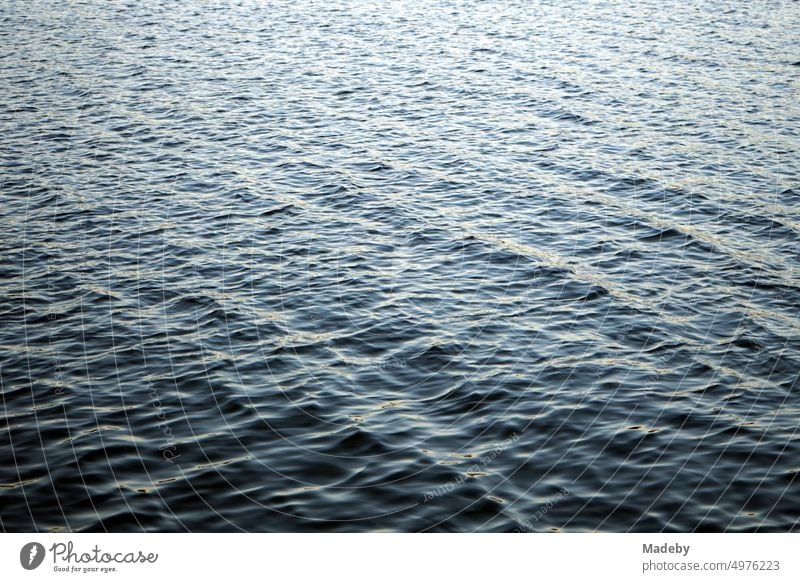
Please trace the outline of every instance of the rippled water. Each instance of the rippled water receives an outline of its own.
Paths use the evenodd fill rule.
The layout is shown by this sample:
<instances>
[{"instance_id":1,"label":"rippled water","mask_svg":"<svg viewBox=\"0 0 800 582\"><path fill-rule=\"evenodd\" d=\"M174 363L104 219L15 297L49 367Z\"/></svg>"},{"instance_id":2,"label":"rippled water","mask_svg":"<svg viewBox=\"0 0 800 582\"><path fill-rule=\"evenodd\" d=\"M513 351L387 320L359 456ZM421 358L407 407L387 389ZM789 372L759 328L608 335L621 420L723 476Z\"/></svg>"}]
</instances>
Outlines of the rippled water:
<instances>
[{"instance_id":1,"label":"rippled water","mask_svg":"<svg viewBox=\"0 0 800 582\"><path fill-rule=\"evenodd\" d=\"M800 3L646 1L258 2L235 2L5 2L0 9L2 158L0 345L3 418L0 445L0 527L5 530L668 531L796 530L800 511L799 363L800 249Z\"/></svg>"}]
</instances>

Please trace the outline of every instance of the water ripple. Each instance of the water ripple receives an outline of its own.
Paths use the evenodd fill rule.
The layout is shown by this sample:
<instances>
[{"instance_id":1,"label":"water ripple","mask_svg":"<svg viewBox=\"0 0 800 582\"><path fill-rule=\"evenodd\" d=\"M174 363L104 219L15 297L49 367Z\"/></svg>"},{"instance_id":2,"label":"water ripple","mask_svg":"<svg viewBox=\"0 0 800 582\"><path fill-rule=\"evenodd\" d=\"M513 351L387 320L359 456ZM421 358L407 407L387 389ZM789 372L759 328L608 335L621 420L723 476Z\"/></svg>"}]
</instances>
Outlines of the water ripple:
<instances>
[{"instance_id":1,"label":"water ripple","mask_svg":"<svg viewBox=\"0 0 800 582\"><path fill-rule=\"evenodd\" d=\"M2 9L1 128L0 390L3 408L0 528L10 531L791 531L797 529L798 428L800 197L796 31L800 15L792 2L708 3L690 9L676 2L395 2L377 7L365 2L89 2L10 4Z\"/></svg>"}]
</instances>

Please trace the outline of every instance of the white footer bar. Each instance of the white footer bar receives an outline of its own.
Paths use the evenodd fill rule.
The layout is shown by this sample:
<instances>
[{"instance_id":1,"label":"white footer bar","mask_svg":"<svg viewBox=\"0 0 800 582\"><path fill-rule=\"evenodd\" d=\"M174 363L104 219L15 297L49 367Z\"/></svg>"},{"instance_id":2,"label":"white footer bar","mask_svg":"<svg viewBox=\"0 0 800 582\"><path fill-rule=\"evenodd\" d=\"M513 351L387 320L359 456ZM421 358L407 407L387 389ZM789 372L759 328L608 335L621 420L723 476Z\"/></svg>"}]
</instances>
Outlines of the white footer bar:
<instances>
[{"instance_id":1,"label":"white footer bar","mask_svg":"<svg viewBox=\"0 0 800 582\"><path fill-rule=\"evenodd\" d=\"M124 581L161 580L189 576L225 582L254 579L275 581L314 580L358 582L432 580L434 576L455 580L649 580L800 580L800 536L793 534L384 534L0 534L0 572L3 580L95 580Z\"/></svg>"}]
</instances>

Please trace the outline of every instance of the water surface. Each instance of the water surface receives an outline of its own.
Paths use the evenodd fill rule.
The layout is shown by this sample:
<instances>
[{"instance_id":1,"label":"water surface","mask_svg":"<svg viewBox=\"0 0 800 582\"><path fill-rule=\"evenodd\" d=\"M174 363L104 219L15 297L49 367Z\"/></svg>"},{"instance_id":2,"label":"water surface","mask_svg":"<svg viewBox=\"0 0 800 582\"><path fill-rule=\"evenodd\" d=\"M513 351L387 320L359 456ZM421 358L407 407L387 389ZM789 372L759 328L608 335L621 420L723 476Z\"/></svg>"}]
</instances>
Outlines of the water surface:
<instances>
[{"instance_id":1,"label":"water surface","mask_svg":"<svg viewBox=\"0 0 800 582\"><path fill-rule=\"evenodd\" d=\"M558 1L326 2L147 2L5 2L0 9L0 101L1 395L0 528L10 531L791 531L798 527L800 307L800 108L798 98L800 6L797 2Z\"/></svg>"}]
</instances>

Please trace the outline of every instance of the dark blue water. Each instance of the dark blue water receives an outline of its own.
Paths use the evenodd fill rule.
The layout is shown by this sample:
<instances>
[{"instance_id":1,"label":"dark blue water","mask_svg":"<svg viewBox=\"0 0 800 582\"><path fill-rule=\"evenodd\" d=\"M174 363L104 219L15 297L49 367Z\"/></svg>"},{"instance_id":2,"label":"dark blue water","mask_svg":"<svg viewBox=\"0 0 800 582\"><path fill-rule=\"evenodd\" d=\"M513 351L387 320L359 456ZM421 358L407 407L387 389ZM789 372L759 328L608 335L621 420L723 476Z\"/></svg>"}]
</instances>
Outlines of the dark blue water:
<instances>
[{"instance_id":1,"label":"dark blue water","mask_svg":"<svg viewBox=\"0 0 800 582\"><path fill-rule=\"evenodd\" d=\"M0 249L0 405L0 528L9 531L791 531L800 518L800 271L800 2L525 2L517 1L373 2L369 1L4 2L0 8Z\"/></svg>"}]
</instances>

